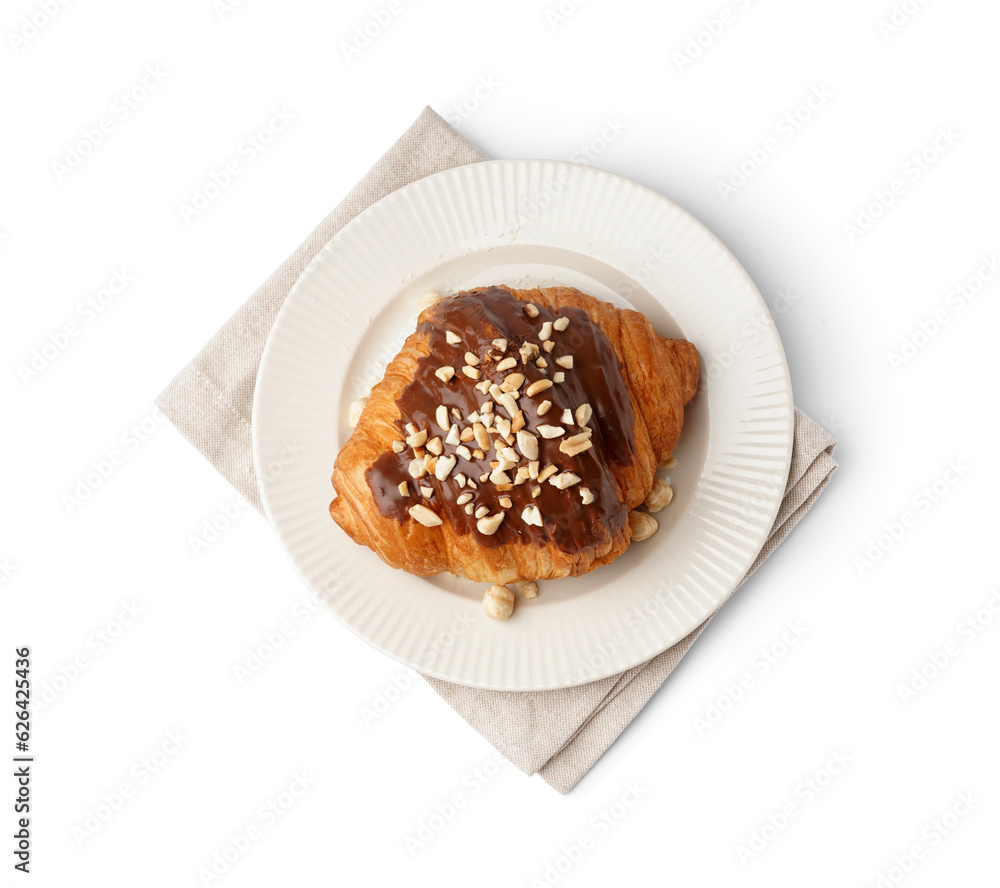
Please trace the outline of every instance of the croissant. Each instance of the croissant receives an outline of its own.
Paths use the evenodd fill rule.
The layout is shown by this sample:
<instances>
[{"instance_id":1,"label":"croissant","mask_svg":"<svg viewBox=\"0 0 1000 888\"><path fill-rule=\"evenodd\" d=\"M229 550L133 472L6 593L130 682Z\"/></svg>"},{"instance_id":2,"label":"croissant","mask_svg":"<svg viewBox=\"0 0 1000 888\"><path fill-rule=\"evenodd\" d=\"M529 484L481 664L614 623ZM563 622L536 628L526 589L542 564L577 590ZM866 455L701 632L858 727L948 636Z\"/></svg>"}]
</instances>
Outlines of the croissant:
<instances>
[{"instance_id":1,"label":"croissant","mask_svg":"<svg viewBox=\"0 0 1000 888\"><path fill-rule=\"evenodd\" d=\"M371 393L352 435L336 458L332 479L336 494L329 509L334 520L357 543L368 546L388 564L423 577L449 572L477 581L501 583L582 575L617 558L630 544L629 512L643 503L651 489L658 463L670 456L681 434L685 405L695 396L699 377L698 353L690 341L661 339L644 316L565 287L523 290L495 286L460 292L421 311L418 324Z\"/></svg>"}]
</instances>

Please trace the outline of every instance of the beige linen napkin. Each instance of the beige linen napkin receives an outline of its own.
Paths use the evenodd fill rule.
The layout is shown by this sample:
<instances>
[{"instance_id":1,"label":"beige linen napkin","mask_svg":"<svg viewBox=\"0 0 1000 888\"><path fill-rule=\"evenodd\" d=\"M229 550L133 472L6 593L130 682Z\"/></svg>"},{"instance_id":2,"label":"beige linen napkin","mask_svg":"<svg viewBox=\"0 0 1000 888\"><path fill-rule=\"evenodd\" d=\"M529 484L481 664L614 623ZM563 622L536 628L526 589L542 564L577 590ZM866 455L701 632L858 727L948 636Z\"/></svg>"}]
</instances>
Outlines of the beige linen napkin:
<instances>
[{"instance_id":1,"label":"beige linen napkin","mask_svg":"<svg viewBox=\"0 0 1000 888\"><path fill-rule=\"evenodd\" d=\"M173 380L156 402L165 415L241 494L260 511L262 507L252 464L251 443L251 413L255 380L265 341L282 303L301 272L327 242L351 219L387 194L418 179L452 167L489 159L428 107L353 190L230 319L196 357ZM529 774L538 773L559 792L568 792L600 757L656 691L707 625L708 619L687 637L646 663L613 677L567 689L538 692L504 692L475 689L427 677L430 685L509 760ZM747 577L772 553L823 490L836 466L832 456L836 441L806 415L796 411L794 451L786 493L773 530Z\"/></svg>"}]
</instances>

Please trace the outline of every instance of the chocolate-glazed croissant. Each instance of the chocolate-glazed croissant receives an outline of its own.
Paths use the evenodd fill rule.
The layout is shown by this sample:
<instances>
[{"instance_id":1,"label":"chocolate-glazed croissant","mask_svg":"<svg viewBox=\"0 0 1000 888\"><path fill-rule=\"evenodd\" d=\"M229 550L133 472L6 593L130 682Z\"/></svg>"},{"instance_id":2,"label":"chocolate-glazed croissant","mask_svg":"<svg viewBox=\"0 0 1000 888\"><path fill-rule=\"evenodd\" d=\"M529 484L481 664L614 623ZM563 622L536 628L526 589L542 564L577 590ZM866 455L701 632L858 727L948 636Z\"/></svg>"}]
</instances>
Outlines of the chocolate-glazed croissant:
<instances>
[{"instance_id":1,"label":"chocolate-glazed croissant","mask_svg":"<svg viewBox=\"0 0 1000 888\"><path fill-rule=\"evenodd\" d=\"M688 341L662 339L641 313L617 308L569 287L523 290L499 286L461 292L422 311L416 328L372 392L354 432L334 462L333 483L337 494L330 507L332 518L358 543L368 546L390 565L424 577L447 571L477 581L501 583L581 575L613 560L630 545L628 514L649 494L658 463L670 456L680 436L685 406L698 390L699 364L696 349Z\"/></svg>"}]
</instances>

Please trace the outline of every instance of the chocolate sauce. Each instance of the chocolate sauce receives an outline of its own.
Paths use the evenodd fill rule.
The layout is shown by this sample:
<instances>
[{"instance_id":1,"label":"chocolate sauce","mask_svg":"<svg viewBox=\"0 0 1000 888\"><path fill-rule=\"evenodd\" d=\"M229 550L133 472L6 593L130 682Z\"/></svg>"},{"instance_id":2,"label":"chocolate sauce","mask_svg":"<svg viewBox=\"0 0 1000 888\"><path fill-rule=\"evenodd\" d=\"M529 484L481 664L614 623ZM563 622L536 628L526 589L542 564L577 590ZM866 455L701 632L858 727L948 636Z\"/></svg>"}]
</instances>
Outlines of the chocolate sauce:
<instances>
[{"instance_id":1,"label":"chocolate sauce","mask_svg":"<svg viewBox=\"0 0 1000 888\"><path fill-rule=\"evenodd\" d=\"M398 398L400 439L408 437L406 426L411 423L444 441L447 433L436 424L438 405L460 410L459 430L471 425L465 418L495 399L475 388L480 381L502 384L508 373L522 373L525 377L516 406L524 415L524 429L537 437L540 468L554 464L560 472L572 472L582 480L562 491L548 482L530 479L503 491L481 477L498 457L494 448L482 460L462 458L454 445L444 444L444 456L457 455L457 464L443 482L430 473L417 481L407 471L414 454L411 448L383 454L365 474L381 515L411 522L408 509L419 503L433 510L461 534L474 533L479 544L490 549L514 541L544 544L551 541L562 551L574 554L592 546L594 523L604 523L612 535L623 529L628 519L612 469L632 464L635 456L634 417L618 356L607 338L583 309L568 307L556 311L537 303L538 317L528 317L524 304L503 288L489 287L466 292L442 301L427 312L417 330L428 334L430 354L419 360L414 378ZM513 502L498 530L492 536L478 532L476 517L455 501L462 493L472 493L474 508L486 506L492 515L503 509L500 499L507 496ZM588 403L594 412L587 426L592 430L592 447L571 457L559 450L561 442L584 431L576 425L575 410ZM544 323L567 317L570 325L562 332L552 330L553 351L547 353L539 336ZM524 392L535 380L552 379L561 372L564 380L531 397ZM531 504L537 505L544 526L528 525L520 515ZM477 380L462 373L467 351L479 358ZM564 436L545 440L537 430L543 424L564 427ZM541 347L539 354L525 363L519 350L525 342ZM443 366L453 366L456 374L446 383L434 374ZM459 473L476 482L478 490L460 486L455 479ZM515 358L517 366L500 372L495 368L505 358ZM560 368L555 359L572 355L573 369ZM494 403L494 416L511 418L500 403ZM595 498L584 505L580 488L589 488ZM541 417L537 408L548 399L552 407ZM566 408L574 413L573 425L562 421ZM398 485L407 481L410 497L401 496ZM423 497L419 486L433 488L433 496ZM448 343L448 332L458 335L459 343ZM463 442L471 452L478 446L474 440ZM507 447L496 434L490 434L491 441ZM540 369L535 362L540 356L548 366ZM502 352L493 340L507 340ZM514 481L516 467L506 473ZM529 464L523 457L517 465Z\"/></svg>"}]
</instances>

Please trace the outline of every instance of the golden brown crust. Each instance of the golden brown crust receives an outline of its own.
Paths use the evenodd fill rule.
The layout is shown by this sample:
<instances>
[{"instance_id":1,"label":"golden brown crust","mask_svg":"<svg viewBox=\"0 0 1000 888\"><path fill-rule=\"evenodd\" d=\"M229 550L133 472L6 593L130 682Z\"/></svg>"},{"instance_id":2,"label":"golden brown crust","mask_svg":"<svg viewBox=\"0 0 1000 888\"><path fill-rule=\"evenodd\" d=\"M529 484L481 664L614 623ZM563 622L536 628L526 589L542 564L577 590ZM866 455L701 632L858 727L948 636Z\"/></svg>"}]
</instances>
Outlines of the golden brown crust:
<instances>
[{"instance_id":1,"label":"golden brown crust","mask_svg":"<svg viewBox=\"0 0 1000 888\"><path fill-rule=\"evenodd\" d=\"M478 581L501 583L580 575L615 559L629 544L628 522L614 530L599 523L588 529L588 544L577 551L563 551L553 544L539 545L512 543L487 549L478 543L476 533L458 533L448 522L432 527L384 516L376 506L365 474L400 436L398 399L417 371L418 362L429 354L429 335L423 328L410 335L373 390L354 432L336 459L332 481L338 494L329 507L333 518L358 544L367 545L390 565L424 577L448 571ZM693 398L698 386L699 364L695 347L687 341L659 338L646 318L638 312L620 309L571 288L555 287L538 290L516 290L501 286L521 302L558 309L570 306L584 310L609 340L619 360L634 415L635 457L630 464L613 467L619 501L629 510L641 504L650 491L657 465L672 453L681 434L685 405ZM421 322L435 319L434 305L420 315Z\"/></svg>"}]
</instances>

